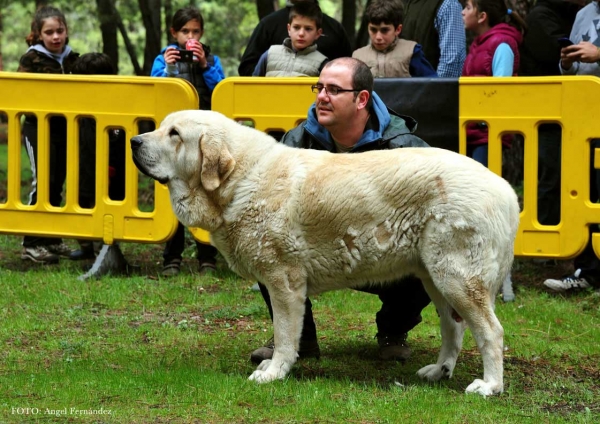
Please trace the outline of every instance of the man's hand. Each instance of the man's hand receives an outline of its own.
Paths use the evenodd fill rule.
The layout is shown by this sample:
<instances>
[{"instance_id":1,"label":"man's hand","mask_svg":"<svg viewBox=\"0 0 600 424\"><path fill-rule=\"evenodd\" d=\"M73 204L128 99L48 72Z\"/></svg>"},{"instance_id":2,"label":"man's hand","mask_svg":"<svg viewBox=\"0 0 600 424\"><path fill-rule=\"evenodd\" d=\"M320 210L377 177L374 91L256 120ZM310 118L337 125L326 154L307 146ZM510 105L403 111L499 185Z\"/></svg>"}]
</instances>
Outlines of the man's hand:
<instances>
[{"instance_id":1,"label":"man's hand","mask_svg":"<svg viewBox=\"0 0 600 424\"><path fill-rule=\"evenodd\" d=\"M570 69L574 61L575 62L593 63L600 60L600 48L589 42L583 41L578 44L569 46L561 49L561 65L563 69Z\"/></svg>"}]
</instances>

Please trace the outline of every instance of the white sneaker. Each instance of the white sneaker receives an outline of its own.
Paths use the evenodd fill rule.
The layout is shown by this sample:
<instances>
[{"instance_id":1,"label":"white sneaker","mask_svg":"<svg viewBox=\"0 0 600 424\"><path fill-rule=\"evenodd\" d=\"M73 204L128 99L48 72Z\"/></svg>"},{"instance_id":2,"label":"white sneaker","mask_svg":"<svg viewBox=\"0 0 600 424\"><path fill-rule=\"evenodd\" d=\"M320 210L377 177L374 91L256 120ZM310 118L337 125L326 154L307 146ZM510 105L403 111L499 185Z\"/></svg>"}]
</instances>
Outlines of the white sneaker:
<instances>
[{"instance_id":1,"label":"white sneaker","mask_svg":"<svg viewBox=\"0 0 600 424\"><path fill-rule=\"evenodd\" d=\"M577 269L572 276L564 277L560 279L549 279L545 280L543 284L550 289L557 292L562 292L570 290L577 290L590 288L591 286L584 277L580 277L581 269Z\"/></svg>"},{"instance_id":2,"label":"white sneaker","mask_svg":"<svg viewBox=\"0 0 600 424\"><path fill-rule=\"evenodd\" d=\"M48 264L55 263L59 263L59 257L56 255L48 251L45 247L41 246L36 246L34 247L24 247L22 251L21 258L25 260L30 260L37 263Z\"/></svg>"}]
</instances>

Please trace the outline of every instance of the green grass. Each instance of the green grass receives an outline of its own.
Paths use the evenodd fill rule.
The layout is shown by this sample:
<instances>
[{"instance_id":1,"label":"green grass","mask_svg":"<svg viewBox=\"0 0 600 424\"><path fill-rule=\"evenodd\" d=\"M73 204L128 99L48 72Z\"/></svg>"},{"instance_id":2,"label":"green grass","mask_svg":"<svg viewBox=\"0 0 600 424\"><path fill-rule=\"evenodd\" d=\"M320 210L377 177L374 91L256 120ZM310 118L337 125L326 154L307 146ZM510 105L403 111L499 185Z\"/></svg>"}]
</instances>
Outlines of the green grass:
<instances>
[{"instance_id":1,"label":"green grass","mask_svg":"<svg viewBox=\"0 0 600 424\"><path fill-rule=\"evenodd\" d=\"M497 313L505 329L505 394L489 399L463 393L467 385L482 374L481 359L469 332L452 379L435 385L422 382L414 375L419 368L435 360L440 343L438 319L431 305L424 312L424 321L409 334L414 357L405 364L377 361L374 316L380 304L376 296L350 290L322 294L313 299L322 357L298 362L286 380L261 386L246 380L254 368L248 359L250 351L262 344L271 334L271 324L259 294L249 289L253 282L236 278L221 262L217 277L197 277L192 247L186 250L183 272L177 278L159 279L162 246L122 245L127 259L138 267L138 273L129 277L109 276L83 283L76 278L84 272L82 263L64 261L58 266L38 266L20 261L18 237L0 236L0 279L2 283L0 338L3 347L0 365L0 422L229 423L275 422L280 423L431 423L598 422L600 418L600 298L588 292L572 296L553 296L540 289L543 273L555 274L563 269L538 269L523 261L513 277L517 282L517 302L506 304L498 301ZM70 410L111 410L111 415L77 415ZM17 408L38 408L38 415L16 414ZM47 415L51 412L68 410L66 416Z\"/></svg>"}]
</instances>

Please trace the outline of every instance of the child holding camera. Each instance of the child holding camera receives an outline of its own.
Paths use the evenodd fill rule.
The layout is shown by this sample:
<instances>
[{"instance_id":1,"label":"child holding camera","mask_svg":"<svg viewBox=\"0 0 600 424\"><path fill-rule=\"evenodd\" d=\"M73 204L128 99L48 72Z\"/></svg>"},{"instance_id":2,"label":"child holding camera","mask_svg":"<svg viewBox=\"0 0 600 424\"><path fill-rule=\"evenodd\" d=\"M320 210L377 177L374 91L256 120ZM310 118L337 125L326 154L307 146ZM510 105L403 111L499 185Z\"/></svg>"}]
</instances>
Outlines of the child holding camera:
<instances>
[{"instance_id":1,"label":"child holding camera","mask_svg":"<svg viewBox=\"0 0 600 424\"><path fill-rule=\"evenodd\" d=\"M171 35L175 42L164 48L155 60L151 72L151 76L164 77L174 77L183 78L191 82L198 92L200 99L199 109L207 110L211 109L211 96L214 88L225 76L219 57L212 54L209 47L199 42L204 30L203 17L198 9L192 6L188 6L180 9L174 14L170 31Z\"/></svg>"},{"instance_id":2,"label":"child holding camera","mask_svg":"<svg viewBox=\"0 0 600 424\"><path fill-rule=\"evenodd\" d=\"M203 18L199 10L191 5L180 9L174 14L170 31L171 35L175 42L164 48L156 58L151 71L151 76L164 77L174 77L186 79L196 88L199 96L199 109L210 110L212 93L216 85L225 78L224 72L219 58L210 52L210 48L199 41L204 31L204 23ZM166 244L163 254L163 268L162 275L166 277L177 275L180 271L182 256L185 246L185 237L184 226L179 223L176 233ZM200 274L210 273L215 270L217 250L213 246L203 244L196 241L197 253Z\"/></svg>"}]
</instances>

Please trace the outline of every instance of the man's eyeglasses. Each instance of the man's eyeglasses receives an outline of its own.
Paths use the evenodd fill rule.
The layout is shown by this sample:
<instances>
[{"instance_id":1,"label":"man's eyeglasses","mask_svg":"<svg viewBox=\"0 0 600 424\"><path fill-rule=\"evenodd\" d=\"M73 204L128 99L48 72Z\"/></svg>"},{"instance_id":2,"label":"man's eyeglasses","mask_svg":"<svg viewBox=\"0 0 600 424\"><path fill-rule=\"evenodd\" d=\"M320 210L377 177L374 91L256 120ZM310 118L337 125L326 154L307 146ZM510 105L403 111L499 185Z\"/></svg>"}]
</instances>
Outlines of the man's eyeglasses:
<instances>
[{"instance_id":1,"label":"man's eyeglasses","mask_svg":"<svg viewBox=\"0 0 600 424\"><path fill-rule=\"evenodd\" d=\"M338 94L342 92L358 92L362 90L352 89L344 89L334 86L326 86L322 84L311 85L311 89L313 93L318 94L324 89L325 89L326 93L331 96L335 96Z\"/></svg>"}]
</instances>

